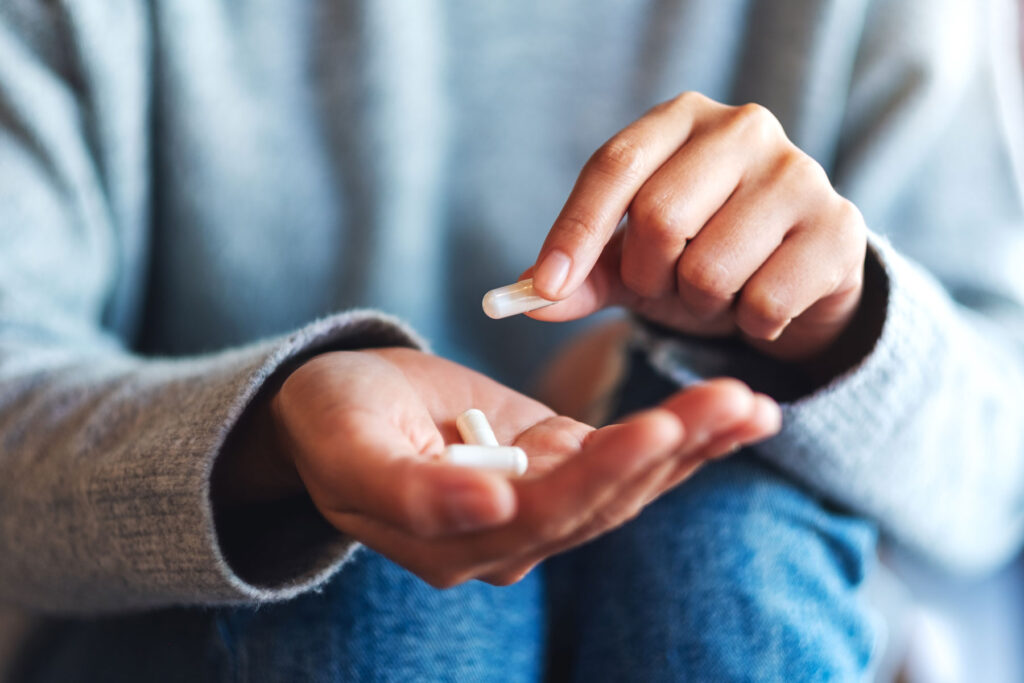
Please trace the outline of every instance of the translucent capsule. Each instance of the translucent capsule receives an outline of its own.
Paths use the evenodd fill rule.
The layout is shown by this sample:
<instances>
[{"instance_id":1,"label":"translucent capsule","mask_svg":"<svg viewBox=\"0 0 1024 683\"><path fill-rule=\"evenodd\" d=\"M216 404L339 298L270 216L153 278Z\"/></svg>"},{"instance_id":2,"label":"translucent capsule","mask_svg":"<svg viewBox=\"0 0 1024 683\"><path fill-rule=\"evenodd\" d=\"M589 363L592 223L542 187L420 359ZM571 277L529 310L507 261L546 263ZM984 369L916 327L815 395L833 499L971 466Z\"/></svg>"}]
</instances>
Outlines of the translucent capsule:
<instances>
[{"instance_id":1,"label":"translucent capsule","mask_svg":"<svg viewBox=\"0 0 1024 683\"><path fill-rule=\"evenodd\" d=\"M456 426L462 439L465 444L496 447L500 445L483 412L474 408L466 411L456 418Z\"/></svg>"},{"instance_id":2,"label":"translucent capsule","mask_svg":"<svg viewBox=\"0 0 1024 683\"><path fill-rule=\"evenodd\" d=\"M529 278L506 286L490 290L485 294L482 304L484 312L493 319L499 319L527 312L557 303L539 296L535 292L533 286L533 279Z\"/></svg>"},{"instance_id":3,"label":"translucent capsule","mask_svg":"<svg viewBox=\"0 0 1024 683\"><path fill-rule=\"evenodd\" d=\"M500 471L507 474L519 476L525 473L528 467L528 460L524 451L518 447L487 446L466 444L453 444L446 447L441 457L442 461L453 465Z\"/></svg>"}]
</instances>

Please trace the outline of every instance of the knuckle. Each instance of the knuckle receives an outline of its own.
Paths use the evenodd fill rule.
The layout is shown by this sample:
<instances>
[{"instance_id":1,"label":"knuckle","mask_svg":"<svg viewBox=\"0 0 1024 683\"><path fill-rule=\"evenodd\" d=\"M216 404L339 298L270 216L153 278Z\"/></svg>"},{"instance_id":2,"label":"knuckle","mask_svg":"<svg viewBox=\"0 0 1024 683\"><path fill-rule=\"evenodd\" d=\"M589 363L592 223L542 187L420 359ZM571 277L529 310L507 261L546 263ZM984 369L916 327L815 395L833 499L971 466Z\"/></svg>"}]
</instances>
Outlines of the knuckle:
<instances>
[{"instance_id":1,"label":"knuckle","mask_svg":"<svg viewBox=\"0 0 1024 683\"><path fill-rule=\"evenodd\" d=\"M718 260L709 258L698 252L685 253L680 263L679 272L681 281L705 296L717 299L724 299L732 296L728 271Z\"/></svg>"},{"instance_id":2,"label":"knuckle","mask_svg":"<svg viewBox=\"0 0 1024 683\"><path fill-rule=\"evenodd\" d=\"M454 572L444 570L425 571L419 574L421 578L433 588L441 590L445 590L453 588L466 582L467 578Z\"/></svg>"},{"instance_id":3,"label":"knuckle","mask_svg":"<svg viewBox=\"0 0 1024 683\"><path fill-rule=\"evenodd\" d=\"M683 228L685 216L670 200L645 194L640 194L631 213L632 224L628 227L638 235L644 242L662 250L677 249L685 243L686 235Z\"/></svg>"},{"instance_id":4,"label":"knuckle","mask_svg":"<svg viewBox=\"0 0 1024 683\"><path fill-rule=\"evenodd\" d=\"M750 390L747 384L737 378L722 376L712 380L715 386L724 391L739 392L749 392Z\"/></svg>"},{"instance_id":5,"label":"knuckle","mask_svg":"<svg viewBox=\"0 0 1024 683\"><path fill-rule=\"evenodd\" d=\"M639 513L640 509L637 503L632 502L627 505L618 505L611 509L603 509L595 515L590 526L593 531L602 532L617 528Z\"/></svg>"},{"instance_id":6,"label":"knuckle","mask_svg":"<svg viewBox=\"0 0 1024 683\"><path fill-rule=\"evenodd\" d=\"M836 210L836 224L841 228L843 233L853 246L865 245L867 230L863 216L858 208L852 201L840 196Z\"/></svg>"},{"instance_id":7,"label":"knuckle","mask_svg":"<svg viewBox=\"0 0 1024 683\"><path fill-rule=\"evenodd\" d=\"M842 265L847 272L855 271L855 284L859 284L863 269L863 264L867 247L867 228L862 215L858 208L850 200L840 197L837 209L836 228L839 234L835 237L839 249L843 255Z\"/></svg>"},{"instance_id":8,"label":"knuckle","mask_svg":"<svg viewBox=\"0 0 1024 683\"><path fill-rule=\"evenodd\" d=\"M805 188L809 186L825 187L831 192L831 184L823 167L813 157L794 147L783 155L779 165L779 174L782 179L796 187Z\"/></svg>"},{"instance_id":9,"label":"knuckle","mask_svg":"<svg viewBox=\"0 0 1024 683\"><path fill-rule=\"evenodd\" d=\"M597 150L588 164L592 168L606 175L627 180L636 180L642 178L647 156L643 144L625 135L619 135L614 137Z\"/></svg>"},{"instance_id":10,"label":"knuckle","mask_svg":"<svg viewBox=\"0 0 1024 683\"><path fill-rule=\"evenodd\" d=\"M627 524L637 518L645 508L646 504L644 500L637 500L628 506L621 515L621 519L619 523L621 525Z\"/></svg>"},{"instance_id":11,"label":"knuckle","mask_svg":"<svg viewBox=\"0 0 1024 683\"><path fill-rule=\"evenodd\" d=\"M638 495L635 495L623 501L619 501L615 506L603 512L597 517L595 530L605 531L617 528L629 522L639 516L645 506L645 502L643 498Z\"/></svg>"},{"instance_id":12,"label":"knuckle","mask_svg":"<svg viewBox=\"0 0 1024 683\"><path fill-rule=\"evenodd\" d=\"M532 565L524 568L516 568L511 570L499 572L488 577L485 581L492 585L503 587L514 585L519 582L529 574L533 567Z\"/></svg>"},{"instance_id":13,"label":"knuckle","mask_svg":"<svg viewBox=\"0 0 1024 683\"><path fill-rule=\"evenodd\" d=\"M399 524L417 537L428 539L440 534L440 521L429 507L422 480L417 474L414 462L404 459L395 463L390 485L395 494L395 506L394 513Z\"/></svg>"},{"instance_id":14,"label":"knuckle","mask_svg":"<svg viewBox=\"0 0 1024 683\"><path fill-rule=\"evenodd\" d=\"M543 522L538 525L538 537L546 541L556 541L569 535L574 526L571 522L563 519L555 519Z\"/></svg>"},{"instance_id":15,"label":"knuckle","mask_svg":"<svg viewBox=\"0 0 1024 683\"><path fill-rule=\"evenodd\" d=\"M585 244L600 239L601 233L596 217L577 213L568 213L559 218L559 233L571 242L577 244Z\"/></svg>"},{"instance_id":16,"label":"knuckle","mask_svg":"<svg viewBox=\"0 0 1024 683\"><path fill-rule=\"evenodd\" d=\"M580 450L587 434L591 433L588 427L570 417L562 415L556 415L546 419L539 423L535 427L543 430L543 435L545 447L554 453L574 453Z\"/></svg>"},{"instance_id":17,"label":"knuckle","mask_svg":"<svg viewBox=\"0 0 1024 683\"><path fill-rule=\"evenodd\" d=\"M758 287L745 296L745 307L747 315L755 321L770 327L776 327L785 323L792 317L790 304L779 296L778 293Z\"/></svg>"},{"instance_id":18,"label":"knuckle","mask_svg":"<svg viewBox=\"0 0 1024 683\"><path fill-rule=\"evenodd\" d=\"M855 203L844 197L838 195L837 210L840 222L857 227L859 230L863 230L865 221L862 214Z\"/></svg>"},{"instance_id":19,"label":"knuckle","mask_svg":"<svg viewBox=\"0 0 1024 683\"><path fill-rule=\"evenodd\" d=\"M669 293L672 289L671 277L664 277L664 273L660 274L638 260L624 260L620 268L620 278L625 287L635 294L644 299L655 299Z\"/></svg>"},{"instance_id":20,"label":"knuckle","mask_svg":"<svg viewBox=\"0 0 1024 683\"><path fill-rule=\"evenodd\" d=\"M829 261L847 270L851 269L863 262L867 244L867 230L863 217L854 203L836 194L836 201L820 214L816 221L822 239L828 242Z\"/></svg>"},{"instance_id":21,"label":"knuckle","mask_svg":"<svg viewBox=\"0 0 1024 683\"><path fill-rule=\"evenodd\" d=\"M535 516L528 525L532 538L540 542L546 542L555 541L569 535L574 527L572 520L567 520L557 515L547 518L540 516Z\"/></svg>"},{"instance_id":22,"label":"knuckle","mask_svg":"<svg viewBox=\"0 0 1024 683\"><path fill-rule=\"evenodd\" d=\"M696 91L683 91L665 103L672 107L684 110L691 110L702 106L706 104L711 100L704 95Z\"/></svg>"},{"instance_id":23,"label":"knuckle","mask_svg":"<svg viewBox=\"0 0 1024 683\"><path fill-rule=\"evenodd\" d=\"M620 268L620 278L622 282L628 289L641 296L647 296L648 290L651 286L651 281L643 264L637 259L628 259L624 258L621 263Z\"/></svg>"},{"instance_id":24,"label":"knuckle","mask_svg":"<svg viewBox=\"0 0 1024 683\"><path fill-rule=\"evenodd\" d=\"M781 124L771 111L762 105L755 103L748 103L737 107L732 111L732 115L729 120L729 124L743 137L749 137L759 142L774 140L785 136Z\"/></svg>"},{"instance_id":25,"label":"knuckle","mask_svg":"<svg viewBox=\"0 0 1024 683\"><path fill-rule=\"evenodd\" d=\"M421 539L428 540L434 539L440 536L440 530L438 524L431 520L425 519L405 513L402 518L402 523L411 534Z\"/></svg>"}]
</instances>

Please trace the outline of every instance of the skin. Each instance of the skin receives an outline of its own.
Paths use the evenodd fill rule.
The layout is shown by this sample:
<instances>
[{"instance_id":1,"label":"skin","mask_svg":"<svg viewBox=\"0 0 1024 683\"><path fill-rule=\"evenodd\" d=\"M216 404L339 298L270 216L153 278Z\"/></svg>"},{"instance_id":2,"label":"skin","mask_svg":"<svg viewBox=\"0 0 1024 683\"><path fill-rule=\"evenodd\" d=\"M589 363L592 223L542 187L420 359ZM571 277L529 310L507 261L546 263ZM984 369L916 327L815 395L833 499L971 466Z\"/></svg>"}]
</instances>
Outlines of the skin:
<instances>
[{"instance_id":1,"label":"skin","mask_svg":"<svg viewBox=\"0 0 1024 683\"><path fill-rule=\"evenodd\" d=\"M834 190L821 166L789 141L776 117L760 105L726 106L691 91L657 106L606 142L587 162L530 271L540 295L561 302L530 314L539 320L562 321L583 317L606 306L622 306L684 333L706 336L739 335L765 354L786 361L808 361L826 354L846 329L861 302L867 231L858 209ZM625 216L625 228L616 229Z\"/></svg>"},{"instance_id":2,"label":"skin","mask_svg":"<svg viewBox=\"0 0 1024 683\"><path fill-rule=\"evenodd\" d=\"M329 523L435 585L446 588L474 578L501 585L517 581L540 561L621 525L708 460L774 434L781 426L778 405L733 379L714 380L678 393L658 406L596 431L456 363L406 348L323 353L292 372L271 400L254 411L239 443L226 450L215 471L214 498L221 506L247 505L306 492ZM835 192L822 168L787 139L778 120L757 104L731 108L694 93L685 93L652 109L601 147L586 164L530 271L539 294L560 303L531 313L536 319L558 321L580 318L607 306L622 306L686 334L741 337L763 353L785 361L814 363L833 354L858 309L863 287L866 231L858 209ZM520 445L530 457L529 476L517 480L435 461L445 444L458 441L454 417L471 406L489 415L500 443Z\"/></svg>"},{"instance_id":3,"label":"skin","mask_svg":"<svg viewBox=\"0 0 1024 683\"><path fill-rule=\"evenodd\" d=\"M701 463L773 434L780 426L779 408L772 400L731 379L714 380L672 396L661 405L599 430L561 415L542 404L456 363L409 348L323 353L296 369L252 422L271 429L247 429L244 441L225 451L215 472L214 499L222 506L250 505L306 492L329 523L438 587L450 587L474 578L501 586L517 581L544 558L573 547L628 521L650 502L691 474ZM480 408L491 420L500 443L522 446L531 461L528 475L521 479L443 464L434 459L446 443L459 442L454 419L469 406Z\"/></svg>"}]
</instances>

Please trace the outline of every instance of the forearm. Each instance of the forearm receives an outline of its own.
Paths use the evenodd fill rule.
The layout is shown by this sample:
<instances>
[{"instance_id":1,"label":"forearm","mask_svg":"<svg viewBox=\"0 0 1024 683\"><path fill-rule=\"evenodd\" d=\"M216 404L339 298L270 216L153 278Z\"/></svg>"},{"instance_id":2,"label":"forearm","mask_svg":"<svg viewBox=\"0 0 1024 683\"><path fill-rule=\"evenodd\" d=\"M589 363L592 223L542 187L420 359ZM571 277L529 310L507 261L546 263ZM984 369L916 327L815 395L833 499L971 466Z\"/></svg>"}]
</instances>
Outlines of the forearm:
<instances>
[{"instance_id":1,"label":"forearm","mask_svg":"<svg viewBox=\"0 0 1024 683\"><path fill-rule=\"evenodd\" d=\"M309 547L282 546L281 557L257 547L232 557L277 564L260 567L237 566L225 559L223 531L216 523L210 489L211 473L225 443L246 407L278 369L319 350L365 346L419 344L412 334L391 320L371 313L354 312L319 321L290 336L219 354L181 360L157 361L106 352L91 356L63 353L61 362L47 363L44 355L7 347L0 393L9 398L0 408L3 469L7 475L0 480L0 544L6 561L0 564L1 597L36 609L75 612L105 611L184 603L215 603L278 599L315 585L336 568L353 544L336 532L308 538ZM311 506L291 506L261 537L246 540L265 545L320 524ZM270 582L251 583L246 578L273 577Z\"/></svg>"},{"instance_id":2,"label":"forearm","mask_svg":"<svg viewBox=\"0 0 1024 683\"><path fill-rule=\"evenodd\" d=\"M869 283L864 296L882 299L882 320L875 343L865 345L865 355L851 367L823 384L755 354L713 350L705 343L695 350L658 336L645 338L653 364L662 372L684 383L702 375L732 373L773 394L785 394L783 430L777 437L756 447L759 454L834 502L878 520L889 535L957 571L983 570L1006 559L1020 541L1024 521L1016 503L1024 484L1024 419L1017 398L1024 389L1024 356L1017 338L999 324L958 306L936 281L876 238L873 245L885 274L881 282Z\"/></svg>"}]
</instances>

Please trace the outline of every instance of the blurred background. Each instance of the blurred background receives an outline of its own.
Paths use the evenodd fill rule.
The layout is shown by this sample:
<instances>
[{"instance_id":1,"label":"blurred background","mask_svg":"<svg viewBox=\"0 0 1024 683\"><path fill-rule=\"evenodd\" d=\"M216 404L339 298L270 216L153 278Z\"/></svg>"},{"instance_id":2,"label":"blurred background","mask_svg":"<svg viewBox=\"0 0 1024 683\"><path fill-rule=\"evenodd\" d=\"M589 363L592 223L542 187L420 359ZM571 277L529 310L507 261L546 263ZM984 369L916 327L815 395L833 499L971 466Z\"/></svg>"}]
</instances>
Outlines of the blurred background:
<instances>
[{"instance_id":1,"label":"blurred background","mask_svg":"<svg viewBox=\"0 0 1024 683\"><path fill-rule=\"evenodd\" d=\"M1024 556L1018 556L1016 561L993 577L976 581L957 580L937 575L897 552L890 550L884 556L884 569L871 587L875 600L887 617L890 640L877 680L911 683L958 683L977 682L1010 683L1024 681ZM1017 0L1017 15L1011 19L1017 23L1019 41L1017 55L1024 65L1024 0ZM1024 135L1024 121L1020 121L1021 131Z\"/></svg>"}]
</instances>

